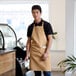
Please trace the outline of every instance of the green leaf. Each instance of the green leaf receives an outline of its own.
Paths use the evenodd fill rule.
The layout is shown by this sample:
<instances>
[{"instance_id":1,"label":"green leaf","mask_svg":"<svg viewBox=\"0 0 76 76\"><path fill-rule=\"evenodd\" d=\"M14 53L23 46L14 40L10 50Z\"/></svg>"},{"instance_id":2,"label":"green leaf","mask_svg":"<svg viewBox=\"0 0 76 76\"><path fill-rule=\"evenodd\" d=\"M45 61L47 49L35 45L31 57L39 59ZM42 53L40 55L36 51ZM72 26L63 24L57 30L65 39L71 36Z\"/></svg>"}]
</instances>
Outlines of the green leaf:
<instances>
[{"instance_id":1,"label":"green leaf","mask_svg":"<svg viewBox=\"0 0 76 76\"><path fill-rule=\"evenodd\" d=\"M73 58L69 56L68 57L71 61L75 61L74 58Z\"/></svg>"},{"instance_id":2,"label":"green leaf","mask_svg":"<svg viewBox=\"0 0 76 76\"><path fill-rule=\"evenodd\" d=\"M71 67L69 67L65 69L64 72L69 71L71 71Z\"/></svg>"},{"instance_id":3,"label":"green leaf","mask_svg":"<svg viewBox=\"0 0 76 76\"><path fill-rule=\"evenodd\" d=\"M75 58L72 54L72 56L68 56L67 58L63 60L58 63L58 66L60 66L60 68L63 67L68 67L66 68L65 68L64 72L67 71L74 70L76 67L76 56Z\"/></svg>"}]
</instances>

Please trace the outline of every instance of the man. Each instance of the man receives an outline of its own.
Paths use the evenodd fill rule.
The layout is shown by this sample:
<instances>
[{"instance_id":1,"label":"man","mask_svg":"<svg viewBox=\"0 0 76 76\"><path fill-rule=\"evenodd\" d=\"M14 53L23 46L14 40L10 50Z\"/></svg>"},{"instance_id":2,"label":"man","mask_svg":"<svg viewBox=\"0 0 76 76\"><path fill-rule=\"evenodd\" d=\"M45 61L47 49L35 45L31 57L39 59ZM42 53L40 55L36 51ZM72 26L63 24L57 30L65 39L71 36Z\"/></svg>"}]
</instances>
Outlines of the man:
<instances>
[{"instance_id":1,"label":"man","mask_svg":"<svg viewBox=\"0 0 76 76\"><path fill-rule=\"evenodd\" d=\"M30 69L34 71L35 72L35 76L41 76L41 71L43 71L44 76L51 76L51 63L50 59L51 61L50 56L50 50L52 42L52 37L53 31L51 26L50 23L49 23L45 21L41 18L42 10L40 6L39 5L36 5L32 6L32 13L34 20L34 22L28 27L27 36L28 38L26 48L27 52L27 56L26 56L25 60L27 60L29 56L29 51L30 53Z\"/></svg>"}]
</instances>

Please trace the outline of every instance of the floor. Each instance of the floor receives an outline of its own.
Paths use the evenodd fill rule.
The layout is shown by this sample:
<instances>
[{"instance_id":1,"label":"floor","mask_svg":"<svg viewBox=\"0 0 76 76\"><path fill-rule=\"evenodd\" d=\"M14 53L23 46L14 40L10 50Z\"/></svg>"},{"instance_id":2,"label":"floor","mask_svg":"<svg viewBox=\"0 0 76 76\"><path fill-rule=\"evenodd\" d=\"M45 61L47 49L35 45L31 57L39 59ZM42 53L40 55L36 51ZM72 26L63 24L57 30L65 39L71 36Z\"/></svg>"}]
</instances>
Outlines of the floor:
<instances>
[{"instance_id":1,"label":"floor","mask_svg":"<svg viewBox=\"0 0 76 76\"><path fill-rule=\"evenodd\" d=\"M65 76L64 73L60 72L52 72L52 76ZM34 76L34 73L31 71L30 71L26 73L26 76ZM43 76L43 75L42 74L42 76Z\"/></svg>"},{"instance_id":2,"label":"floor","mask_svg":"<svg viewBox=\"0 0 76 76\"><path fill-rule=\"evenodd\" d=\"M52 76L65 76L65 74L61 72L52 72Z\"/></svg>"}]
</instances>

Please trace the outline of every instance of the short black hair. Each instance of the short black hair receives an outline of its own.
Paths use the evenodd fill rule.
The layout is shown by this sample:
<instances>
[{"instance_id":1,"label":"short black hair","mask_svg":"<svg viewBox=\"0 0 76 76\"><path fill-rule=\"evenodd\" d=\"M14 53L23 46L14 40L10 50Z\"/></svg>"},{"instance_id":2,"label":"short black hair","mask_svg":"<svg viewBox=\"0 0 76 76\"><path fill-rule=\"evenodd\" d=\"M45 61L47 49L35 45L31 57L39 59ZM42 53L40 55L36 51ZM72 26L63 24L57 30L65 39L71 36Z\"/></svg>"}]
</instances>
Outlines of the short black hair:
<instances>
[{"instance_id":1,"label":"short black hair","mask_svg":"<svg viewBox=\"0 0 76 76\"><path fill-rule=\"evenodd\" d=\"M37 9L38 10L39 10L41 14L42 10L40 5L33 5L32 7L32 11Z\"/></svg>"}]
</instances>

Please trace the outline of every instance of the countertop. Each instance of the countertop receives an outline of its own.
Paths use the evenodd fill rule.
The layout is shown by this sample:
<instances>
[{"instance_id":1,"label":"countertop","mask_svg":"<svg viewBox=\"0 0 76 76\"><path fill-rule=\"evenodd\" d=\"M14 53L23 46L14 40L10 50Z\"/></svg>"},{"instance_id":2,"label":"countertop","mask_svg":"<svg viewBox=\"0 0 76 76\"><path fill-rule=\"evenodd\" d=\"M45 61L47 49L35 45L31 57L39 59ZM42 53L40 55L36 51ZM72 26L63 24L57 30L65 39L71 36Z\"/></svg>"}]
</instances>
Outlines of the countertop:
<instances>
[{"instance_id":1,"label":"countertop","mask_svg":"<svg viewBox=\"0 0 76 76\"><path fill-rule=\"evenodd\" d=\"M8 49L4 50L0 50L0 55L8 53L15 51L15 49Z\"/></svg>"}]
</instances>

